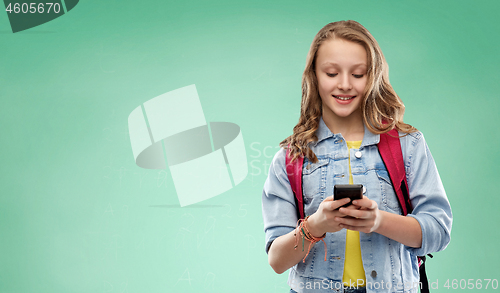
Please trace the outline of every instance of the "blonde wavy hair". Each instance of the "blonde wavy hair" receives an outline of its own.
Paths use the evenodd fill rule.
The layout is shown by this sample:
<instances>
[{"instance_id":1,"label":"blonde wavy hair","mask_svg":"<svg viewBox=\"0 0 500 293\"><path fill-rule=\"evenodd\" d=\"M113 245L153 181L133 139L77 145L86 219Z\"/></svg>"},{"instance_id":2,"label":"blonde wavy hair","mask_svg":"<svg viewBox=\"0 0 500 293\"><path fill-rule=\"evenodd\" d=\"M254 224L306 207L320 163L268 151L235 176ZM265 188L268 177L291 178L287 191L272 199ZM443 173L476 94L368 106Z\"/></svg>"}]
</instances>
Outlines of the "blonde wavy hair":
<instances>
[{"instance_id":1,"label":"blonde wavy hair","mask_svg":"<svg viewBox=\"0 0 500 293\"><path fill-rule=\"evenodd\" d=\"M357 22L352 20L329 23L320 30L314 38L307 56L305 69L302 78L302 91L301 112L299 121L293 129L293 134L280 143L280 147L289 148L292 161L303 155L313 162L317 162L317 158L313 151L309 148L309 144L318 140L316 134L322 114L322 102L319 95L317 78L315 72L315 63L318 49L325 40L338 38L357 43L363 46L367 53L368 66L367 75L368 80L361 104L363 122L372 133L379 134L387 132L394 128L403 133L410 133L418 130L414 127L403 122L404 105L389 83L388 66L383 54L377 42L367 29Z\"/></svg>"}]
</instances>

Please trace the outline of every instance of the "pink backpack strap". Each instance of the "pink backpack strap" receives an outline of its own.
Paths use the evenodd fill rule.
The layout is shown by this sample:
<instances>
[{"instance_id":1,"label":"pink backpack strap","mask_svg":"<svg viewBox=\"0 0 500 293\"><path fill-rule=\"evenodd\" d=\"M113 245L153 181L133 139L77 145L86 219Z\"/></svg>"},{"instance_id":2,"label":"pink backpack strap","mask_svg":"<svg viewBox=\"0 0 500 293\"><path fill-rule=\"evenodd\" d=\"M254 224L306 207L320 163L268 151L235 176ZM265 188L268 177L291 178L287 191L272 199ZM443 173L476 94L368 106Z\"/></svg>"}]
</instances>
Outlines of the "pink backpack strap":
<instances>
[{"instance_id":1,"label":"pink backpack strap","mask_svg":"<svg viewBox=\"0 0 500 293\"><path fill-rule=\"evenodd\" d=\"M412 207L409 195L404 162L400 142L398 130L394 129L386 133L380 135L380 141L378 145L379 152L386 167L388 172L394 189L398 198L399 203L404 215L412 212ZM424 261L425 263L425 256L419 256L418 261L420 277L420 281L423 285L421 292L429 292L427 274L426 276ZM430 253L429 257L433 257Z\"/></svg>"},{"instance_id":2,"label":"pink backpack strap","mask_svg":"<svg viewBox=\"0 0 500 293\"><path fill-rule=\"evenodd\" d=\"M399 203L404 215L412 212L412 206L410 201L406 177L405 166L402 153L398 131L394 129L386 133L380 135L380 141L378 145L378 149L380 154L389 174L393 187L398 198Z\"/></svg>"},{"instance_id":3,"label":"pink backpack strap","mask_svg":"<svg viewBox=\"0 0 500 293\"><path fill-rule=\"evenodd\" d=\"M293 192L295 196L296 202L298 209L298 215L300 220L305 218L303 198L302 187L302 173L303 163L304 157L300 156L294 161L292 163L290 156L290 151L288 147L286 150L286 170L289 181Z\"/></svg>"}]
</instances>

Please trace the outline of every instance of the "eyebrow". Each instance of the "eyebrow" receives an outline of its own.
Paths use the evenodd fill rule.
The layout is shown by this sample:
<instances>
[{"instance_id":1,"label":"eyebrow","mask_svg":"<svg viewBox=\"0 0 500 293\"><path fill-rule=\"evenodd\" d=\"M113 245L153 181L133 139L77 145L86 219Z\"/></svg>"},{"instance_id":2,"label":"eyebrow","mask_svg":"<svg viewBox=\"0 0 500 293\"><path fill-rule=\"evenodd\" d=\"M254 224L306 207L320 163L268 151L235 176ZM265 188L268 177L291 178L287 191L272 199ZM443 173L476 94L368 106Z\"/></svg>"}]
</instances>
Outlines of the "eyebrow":
<instances>
[{"instance_id":1,"label":"eyebrow","mask_svg":"<svg viewBox=\"0 0 500 293\"><path fill-rule=\"evenodd\" d=\"M325 62L320 65L322 66L328 65L335 66L339 66L339 64L332 62ZM353 67L358 67L363 66L367 67L367 64L365 63L357 63L352 66Z\"/></svg>"}]
</instances>

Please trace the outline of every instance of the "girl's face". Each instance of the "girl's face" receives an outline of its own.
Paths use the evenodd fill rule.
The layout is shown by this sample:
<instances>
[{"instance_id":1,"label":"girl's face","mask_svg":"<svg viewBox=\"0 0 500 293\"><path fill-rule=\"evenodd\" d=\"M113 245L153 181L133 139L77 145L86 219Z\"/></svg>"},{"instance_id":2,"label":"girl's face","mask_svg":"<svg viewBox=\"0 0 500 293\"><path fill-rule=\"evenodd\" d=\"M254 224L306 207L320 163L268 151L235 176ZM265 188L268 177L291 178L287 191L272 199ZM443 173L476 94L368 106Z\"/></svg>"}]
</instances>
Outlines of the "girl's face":
<instances>
[{"instance_id":1,"label":"girl's face","mask_svg":"<svg viewBox=\"0 0 500 293\"><path fill-rule=\"evenodd\" d=\"M355 114L361 116L361 110L360 106L364 93L367 82L367 53L362 45L352 42L337 38L324 41L319 47L316 58L315 71L318 82L318 88L322 103L324 119L332 118L337 121L343 118L353 118Z\"/></svg>"}]
</instances>

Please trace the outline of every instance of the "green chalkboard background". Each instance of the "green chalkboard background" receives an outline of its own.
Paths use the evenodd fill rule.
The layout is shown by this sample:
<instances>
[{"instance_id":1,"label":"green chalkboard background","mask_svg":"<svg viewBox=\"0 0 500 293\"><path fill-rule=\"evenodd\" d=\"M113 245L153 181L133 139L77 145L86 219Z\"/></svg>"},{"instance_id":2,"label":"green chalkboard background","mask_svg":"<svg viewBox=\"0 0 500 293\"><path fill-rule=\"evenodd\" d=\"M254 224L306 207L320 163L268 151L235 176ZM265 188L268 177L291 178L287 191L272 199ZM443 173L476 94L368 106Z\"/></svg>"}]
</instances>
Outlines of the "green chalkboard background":
<instances>
[{"instance_id":1,"label":"green chalkboard background","mask_svg":"<svg viewBox=\"0 0 500 293\"><path fill-rule=\"evenodd\" d=\"M309 46L316 32L328 22L347 19L357 20L369 29L378 41L389 63L391 83L406 105L405 121L423 131L436 161L454 213L452 240L446 251L437 253L427 266L430 282L439 282L439 292L446 292L446 280L500 279L500 224L499 166L500 58L498 54L500 30L500 1L337 1L246 1L83 1L66 14L45 24L13 34L5 11L0 13L0 292L287 292L286 274L276 275L267 263L261 209L261 193L269 165L280 141L289 135L298 118L300 99L300 80ZM161 94L191 84L196 84L207 121L226 121L238 124L241 128L248 158L249 174L243 182L227 192L196 205L180 208L169 171L141 169L135 165L128 134L127 117L135 107Z\"/></svg>"}]
</instances>

